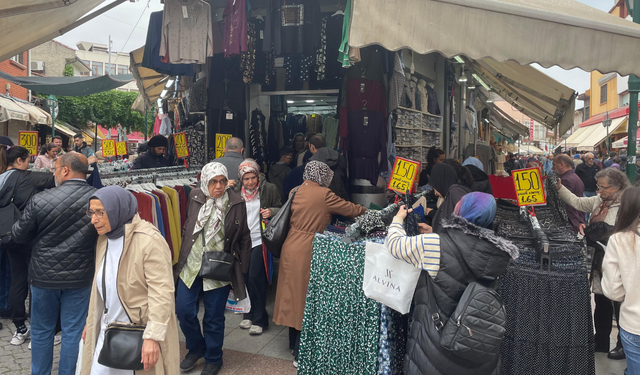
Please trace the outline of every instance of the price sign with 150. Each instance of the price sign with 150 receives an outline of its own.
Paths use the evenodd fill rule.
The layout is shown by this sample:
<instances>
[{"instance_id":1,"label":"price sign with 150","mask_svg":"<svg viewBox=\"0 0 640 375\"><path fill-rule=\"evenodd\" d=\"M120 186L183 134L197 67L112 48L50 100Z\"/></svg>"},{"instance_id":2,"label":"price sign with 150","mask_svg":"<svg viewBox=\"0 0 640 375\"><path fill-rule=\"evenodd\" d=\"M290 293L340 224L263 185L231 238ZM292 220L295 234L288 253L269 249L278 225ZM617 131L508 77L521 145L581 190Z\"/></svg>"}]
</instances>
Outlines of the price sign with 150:
<instances>
[{"instance_id":1,"label":"price sign with 150","mask_svg":"<svg viewBox=\"0 0 640 375\"><path fill-rule=\"evenodd\" d=\"M38 156L38 132L32 131L19 131L19 145L29 150L31 156Z\"/></svg>"},{"instance_id":2,"label":"price sign with 150","mask_svg":"<svg viewBox=\"0 0 640 375\"><path fill-rule=\"evenodd\" d=\"M537 168L527 168L529 169L516 170L512 171L512 175L517 196L519 206L538 205L542 205L546 204L546 196L542 182L540 170Z\"/></svg>"},{"instance_id":3,"label":"price sign with 150","mask_svg":"<svg viewBox=\"0 0 640 375\"><path fill-rule=\"evenodd\" d=\"M415 181L420 169L420 162L415 161L398 157L396 157L389 183L387 188L400 193L405 194L409 191L413 192Z\"/></svg>"}]
</instances>

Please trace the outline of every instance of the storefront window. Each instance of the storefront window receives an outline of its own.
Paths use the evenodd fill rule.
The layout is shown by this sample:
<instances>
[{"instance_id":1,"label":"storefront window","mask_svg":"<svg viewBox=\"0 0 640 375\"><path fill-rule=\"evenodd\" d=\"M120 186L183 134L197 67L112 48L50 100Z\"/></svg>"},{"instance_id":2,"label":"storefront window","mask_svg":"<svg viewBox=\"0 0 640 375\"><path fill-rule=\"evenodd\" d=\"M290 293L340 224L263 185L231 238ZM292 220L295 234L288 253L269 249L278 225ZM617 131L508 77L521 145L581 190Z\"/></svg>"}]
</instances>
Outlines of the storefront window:
<instances>
[{"instance_id":1,"label":"storefront window","mask_svg":"<svg viewBox=\"0 0 640 375\"><path fill-rule=\"evenodd\" d=\"M114 64L105 63L105 69L106 73L111 75L115 75L115 73L116 65Z\"/></svg>"},{"instance_id":2,"label":"storefront window","mask_svg":"<svg viewBox=\"0 0 640 375\"><path fill-rule=\"evenodd\" d=\"M92 75L95 76L99 76L103 75L103 63L99 62L92 62Z\"/></svg>"},{"instance_id":3,"label":"storefront window","mask_svg":"<svg viewBox=\"0 0 640 375\"><path fill-rule=\"evenodd\" d=\"M118 65L118 74L129 74L129 67L125 65Z\"/></svg>"}]
</instances>

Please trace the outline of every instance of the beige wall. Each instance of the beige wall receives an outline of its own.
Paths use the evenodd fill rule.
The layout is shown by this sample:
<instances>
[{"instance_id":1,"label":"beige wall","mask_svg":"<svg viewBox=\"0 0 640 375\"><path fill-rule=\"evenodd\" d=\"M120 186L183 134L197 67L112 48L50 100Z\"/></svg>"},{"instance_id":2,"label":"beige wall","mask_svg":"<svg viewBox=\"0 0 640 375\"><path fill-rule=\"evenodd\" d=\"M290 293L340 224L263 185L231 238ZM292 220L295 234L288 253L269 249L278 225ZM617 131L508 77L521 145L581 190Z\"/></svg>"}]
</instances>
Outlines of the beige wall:
<instances>
[{"instance_id":1,"label":"beige wall","mask_svg":"<svg viewBox=\"0 0 640 375\"><path fill-rule=\"evenodd\" d=\"M109 54L106 52L95 52L91 51L77 50L75 55L81 60L89 61L92 63L86 63L93 69L93 62L102 63L102 72L105 73L106 66L109 61ZM127 66L126 74L131 73L128 69L130 58L128 54L124 53L116 53L112 52L111 59L112 64L117 64L118 67L123 66ZM120 87L120 89L125 89L128 91L139 91L134 80L126 85ZM115 73L118 74L118 70L116 69Z\"/></svg>"},{"instance_id":2,"label":"beige wall","mask_svg":"<svg viewBox=\"0 0 640 375\"><path fill-rule=\"evenodd\" d=\"M44 61L44 75L48 77L62 77L66 64L67 59L71 59L75 58L75 50L66 47L52 40L31 49L31 61Z\"/></svg>"}]
</instances>

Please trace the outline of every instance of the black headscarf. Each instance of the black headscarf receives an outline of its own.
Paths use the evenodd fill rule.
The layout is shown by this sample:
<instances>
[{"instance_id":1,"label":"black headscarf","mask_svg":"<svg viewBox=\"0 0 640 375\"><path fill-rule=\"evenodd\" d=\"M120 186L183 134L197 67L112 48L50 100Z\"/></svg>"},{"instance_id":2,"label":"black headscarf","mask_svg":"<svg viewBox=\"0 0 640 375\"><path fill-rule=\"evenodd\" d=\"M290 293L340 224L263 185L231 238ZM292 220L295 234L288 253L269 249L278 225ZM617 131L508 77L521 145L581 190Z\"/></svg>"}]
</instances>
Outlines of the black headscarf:
<instances>
[{"instance_id":1,"label":"black headscarf","mask_svg":"<svg viewBox=\"0 0 640 375\"><path fill-rule=\"evenodd\" d=\"M138 205L135 196L129 191L118 186L107 186L97 191L89 200L98 199L102 203L108 216L109 222L112 230L106 234L107 238L112 239L116 239L122 237L125 231L125 225L131 222L138 211Z\"/></svg>"},{"instance_id":2,"label":"black headscarf","mask_svg":"<svg viewBox=\"0 0 640 375\"><path fill-rule=\"evenodd\" d=\"M452 185L458 183L458 177L455 169L451 166L447 164L443 163L439 163L433 167L430 176L429 180L429 184L443 196L441 197L445 197Z\"/></svg>"}]
</instances>

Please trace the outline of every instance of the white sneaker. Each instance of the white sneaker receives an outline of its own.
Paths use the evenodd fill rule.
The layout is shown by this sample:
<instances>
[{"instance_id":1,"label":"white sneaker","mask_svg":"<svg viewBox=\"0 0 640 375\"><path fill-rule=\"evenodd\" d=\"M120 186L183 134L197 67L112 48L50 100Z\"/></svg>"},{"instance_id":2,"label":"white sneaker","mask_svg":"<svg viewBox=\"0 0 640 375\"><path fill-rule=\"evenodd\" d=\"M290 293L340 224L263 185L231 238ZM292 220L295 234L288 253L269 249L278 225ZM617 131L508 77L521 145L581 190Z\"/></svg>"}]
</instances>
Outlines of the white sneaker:
<instances>
[{"instance_id":1,"label":"white sneaker","mask_svg":"<svg viewBox=\"0 0 640 375\"><path fill-rule=\"evenodd\" d=\"M249 333L251 334L249 335L261 335L263 332L263 328L259 326L255 325L251 325Z\"/></svg>"},{"instance_id":2,"label":"white sneaker","mask_svg":"<svg viewBox=\"0 0 640 375\"><path fill-rule=\"evenodd\" d=\"M293 361L293 366L296 368L298 368L298 361L296 360Z\"/></svg>"},{"instance_id":3,"label":"white sneaker","mask_svg":"<svg viewBox=\"0 0 640 375\"><path fill-rule=\"evenodd\" d=\"M23 344L24 343L26 339L30 338L30 330L28 327L26 333L19 333L17 330L14 334L10 342L11 346L12 345L18 346Z\"/></svg>"},{"instance_id":4,"label":"white sneaker","mask_svg":"<svg viewBox=\"0 0 640 375\"><path fill-rule=\"evenodd\" d=\"M52 345L56 346L61 344L61 335L56 335L54 338L54 344Z\"/></svg>"},{"instance_id":5,"label":"white sneaker","mask_svg":"<svg viewBox=\"0 0 640 375\"><path fill-rule=\"evenodd\" d=\"M247 319L244 319L239 325L240 328L243 329L248 329L252 328L252 321Z\"/></svg>"}]
</instances>

